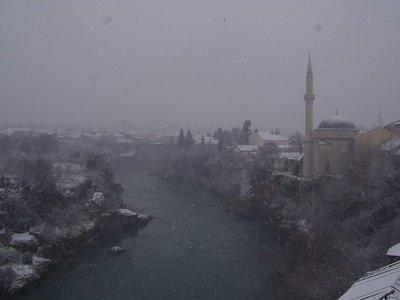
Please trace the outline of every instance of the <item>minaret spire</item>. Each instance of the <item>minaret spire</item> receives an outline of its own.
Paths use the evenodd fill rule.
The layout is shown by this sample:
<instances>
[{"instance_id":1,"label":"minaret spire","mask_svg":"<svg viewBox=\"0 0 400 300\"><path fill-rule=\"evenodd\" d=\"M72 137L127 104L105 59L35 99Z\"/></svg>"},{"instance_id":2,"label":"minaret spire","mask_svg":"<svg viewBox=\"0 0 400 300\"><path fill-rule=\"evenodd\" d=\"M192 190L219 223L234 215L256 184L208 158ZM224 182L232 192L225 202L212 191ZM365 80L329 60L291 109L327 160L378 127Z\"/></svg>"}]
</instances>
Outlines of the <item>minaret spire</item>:
<instances>
[{"instance_id":1,"label":"minaret spire","mask_svg":"<svg viewBox=\"0 0 400 300\"><path fill-rule=\"evenodd\" d=\"M312 70L311 61L310 54L309 52L308 66L307 70L307 74L310 73L312 77Z\"/></svg>"},{"instance_id":2,"label":"minaret spire","mask_svg":"<svg viewBox=\"0 0 400 300\"><path fill-rule=\"evenodd\" d=\"M305 130L304 147L303 170L303 178L312 178L314 166L313 165L313 103L315 99L315 96L313 92L313 76L311 62L310 53L309 55L306 78L306 92L304 96L305 104Z\"/></svg>"}]
</instances>

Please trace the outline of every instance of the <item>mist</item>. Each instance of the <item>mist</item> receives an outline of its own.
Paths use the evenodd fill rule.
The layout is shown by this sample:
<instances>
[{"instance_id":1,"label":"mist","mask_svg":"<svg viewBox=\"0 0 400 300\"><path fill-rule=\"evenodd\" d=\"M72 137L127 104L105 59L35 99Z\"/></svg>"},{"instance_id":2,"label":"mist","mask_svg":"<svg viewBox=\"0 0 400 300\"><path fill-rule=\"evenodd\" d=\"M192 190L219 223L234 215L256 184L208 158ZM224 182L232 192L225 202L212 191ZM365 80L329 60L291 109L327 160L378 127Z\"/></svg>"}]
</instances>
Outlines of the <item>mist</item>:
<instances>
[{"instance_id":1,"label":"mist","mask_svg":"<svg viewBox=\"0 0 400 300\"><path fill-rule=\"evenodd\" d=\"M308 53L311 53L316 98L315 103L314 126L337 110L360 126L369 127L378 124L378 114L381 109L384 124L399 119L400 43L398 36L400 3L396 1L284 1L111 1L0 1L0 97L2 105L0 112L0 125L36 123L54 124L61 123L94 126L111 126L124 119L138 126L168 126L213 128L241 126L246 119L251 120L255 129L279 128L286 132L303 131L305 81Z\"/></svg>"}]
</instances>

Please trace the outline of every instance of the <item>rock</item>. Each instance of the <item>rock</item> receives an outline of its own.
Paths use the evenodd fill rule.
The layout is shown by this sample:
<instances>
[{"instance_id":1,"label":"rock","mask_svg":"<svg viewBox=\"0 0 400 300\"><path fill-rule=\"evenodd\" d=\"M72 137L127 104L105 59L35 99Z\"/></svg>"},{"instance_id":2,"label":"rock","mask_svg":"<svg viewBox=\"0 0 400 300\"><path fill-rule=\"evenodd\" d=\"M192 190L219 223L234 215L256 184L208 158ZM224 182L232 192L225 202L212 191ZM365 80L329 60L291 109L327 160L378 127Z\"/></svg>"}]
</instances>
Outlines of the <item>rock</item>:
<instances>
[{"instance_id":1,"label":"rock","mask_svg":"<svg viewBox=\"0 0 400 300\"><path fill-rule=\"evenodd\" d=\"M24 232L26 233L18 233L12 234L11 238L10 245L18 249L25 250L36 250L38 243L34 235L32 235L28 232Z\"/></svg>"},{"instance_id":2,"label":"rock","mask_svg":"<svg viewBox=\"0 0 400 300\"><path fill-rule=\"evenodd\" d=\"M138 216L138 213L132 211L128 209L119 208L121 209L117 209L116 212L122 216L129 217L134 217Z\"/></svg>"},{"instance_id":3,"label":"rock","mask_svg":"<svg viewBox=\"0 0 400 300\"><path fill-rule=\"evenodd\" d=\"M37 237L41 242L46 243L54 243L59 242L63 240L71 240L79 238L83 235L94 230L95 225L93 221L81 221L83 222L65 227L61 227L53 225L47 223L43 223L31 228L30 233Z\"/></svg>"},{"instance_id":4,"label":"rock","mask_svg":"<svg viewBox=\"0 0 400 300\"><path fill-rule=\"evenodd\" d=\"M95 203L97 206L102 207L104 202L104 194L101 192L94 192L92 199L88 200L91 202Z\"/></svg>"},{"instance_id":5,"label":"rock","mask_svg":"<svg viewBox=\"0 0 400 300\"><path fill-rule=\"evenodd\" d=\"M112 254L117 255L122 253L125 252L125 249L119 246L115 246L113 247L108 251Z\"/></svg>"},{"instance_id":6,"label":"rock","mask_svg":"<svg viewBox=\"0 0 400 300\"><path fill-rule=\"evenodd\" d=\"M44 258L39 256L34 255L32 259L32 265L36 272L40 275L46 272L49 268L52 261L49 259Z\"/></svg>"},{"instance_id":7,"label":"rock","mask_svg":"<svg viewBox=\"0 0 400 300\"><path fill-rule=\"evenodd\" d=\"M121 217L121 221L122 221L124 225L135 225L135 224L139 225L143 224L147 224L152 218L151 216L146 214L134 212L128 209L125 209L121 208L111 212L115 212Z\"/></svg>"},{"instance_id":8,"label":"rock","mask_svg":"<svg viewBox=\"0 0 400 300\"><path fill-rule=\"evenodd\" d=\"M139 214L137 215L139 216L137 216L140 221L141 219L141 221L146 223L150 221L153 218L150 215L141 213Z\"/></svg>"},{"instance_id":9,"label":"rock","mask_svg":"<svg viewBox=\"0 0 400 300\"><path fill-rule=\"evenodd\" d=\"M39 278L39 276L34 268L30 265L12 265L11 268L14 274L14 277L9 287L9 292L14 292L22 289L27 287Z\"/></svg>"},{"instance_id":10,"label":"rock","mask_svg":"<svg viewBox=\"0 0 400 300\"><path fill-rule=\"evenodd\" d=\"M8 247L4 247L0 245L0 265L2 265L8 263L15 263L21 261L22 254L14 249L15 248Z\"/></svg>"}]
</instances>

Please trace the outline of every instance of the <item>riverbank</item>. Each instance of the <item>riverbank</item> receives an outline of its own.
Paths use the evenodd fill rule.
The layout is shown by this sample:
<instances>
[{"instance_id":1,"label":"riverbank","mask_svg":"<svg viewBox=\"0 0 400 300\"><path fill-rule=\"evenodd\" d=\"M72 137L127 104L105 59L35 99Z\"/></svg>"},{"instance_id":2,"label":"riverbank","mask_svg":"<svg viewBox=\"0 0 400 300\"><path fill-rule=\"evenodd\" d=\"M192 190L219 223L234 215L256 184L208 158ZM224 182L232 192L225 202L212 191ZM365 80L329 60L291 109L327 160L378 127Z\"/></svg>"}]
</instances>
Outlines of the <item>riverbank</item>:
<instances>
[{"instance_id":1,"label":"riverbank","mask_svg":"<svg viewBox=\"0 0 400 300\"><path fill-rule=\"evenodd\" d=\"M369 270L375 269L388 263L385 256L387 249L398 242L400 220L397 203L400 198L399 169L400 161L395 157L380 156L370 157L358 157L349 163L342 177L323 177L310 181L305 181L294 176L288 176L272 172L265 157L257 157L248 164L232 153L220 151L215 153L199 148L176 150L160 168L159 176L165 180L180 181L202 186L213 190L217 188L217 195L228 205L227 209L248 219L259 218L265 221L280 237L286 246L284 254L277 258L273 265L275 282L282 292L280 299L329 299L338 297L358 278Z\"/></svg>"},{"instance_id":2,"label":"riverbank","mask_svg":"<svg viewBox=\"0 0 400 300\"><path fill-rule=\"evenodd\" d=\"M77 255L97 240L107 238L127 232L133 234L151 220L150 216L142 213L134 212L125 208L108 210L90 201L81 207L80 219L70 219L67 225L63 226L50 221L40 223L23 233L13 233L6 230L1 237L0 255L1 261L0 271L1 279L0 292L3 296L22 292L37 284L39 280L47 276L49 271L67 266L73 262Z\"/></svg>"},{"instance_id":3,"label":"riverbank","mask_svg":"<svg viewBox=\"0 0 400 300\"><path fill-rule=\"evenodd\" d=\"M211 193L205 189L188 184L163 181L151 174L154 170L152 165L134 163L130 160L124 159L111 162L115 175L115 181L121 183L124 189L123 198L127 206L142 210L155 217L143 230L139 230L137 235L125 234L103 239L84 249L74 261L74 265L56 274L25 295L17 298L23 300L57 299L61 300L74 299L96 300L109 299L141 299L145 300L160 299L275 299L276 290L271 280L270 263L280 251L280 244L277 238L267 230L262 222L245 222L226 212L222 203ZM127 251L119 256L109 256L108 251L113 245L119 245Z\"/></svg>"},{"instance_id":4,"label":"riverbank","mask_svg":"<svg viewBox=\"0 0 400 300\"><path fill-rule=\"evenodd\" d=\"M127 209L127 205L122 200L122 186L115 182L113 172L103 154L81 151L81 145L64 141L62 145L51 136L26 136L24 137L6 137L9 144L8 151L2 153L0 166L2 173L0 180L0 294L5 295L14 294L32 287L52 269L69 264L81 250L100 238L120 234L126 230L134 231L148 223L151 217ZM35 148L45 142L49 146L46 151ZM20 144L28 145L23 151L19 148Z\"/></svg>"}]
</instances>

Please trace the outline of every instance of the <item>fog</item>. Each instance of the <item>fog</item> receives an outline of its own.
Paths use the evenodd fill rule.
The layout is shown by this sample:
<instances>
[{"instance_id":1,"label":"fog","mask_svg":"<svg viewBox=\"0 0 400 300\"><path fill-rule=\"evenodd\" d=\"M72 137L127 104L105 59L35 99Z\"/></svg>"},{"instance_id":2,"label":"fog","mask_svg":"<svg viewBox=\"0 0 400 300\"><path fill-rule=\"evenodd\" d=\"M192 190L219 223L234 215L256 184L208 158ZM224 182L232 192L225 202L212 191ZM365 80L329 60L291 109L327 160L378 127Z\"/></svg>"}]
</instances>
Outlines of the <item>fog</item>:
<instances>
[{"instance_id":1,"label":"fog","mask_svg":"<svg viewBox=\"0 0 400 300\"><path fill-rule=\"evenodd\" d=\"M2 0L0 6L0 125L35 123L55 124L60 123L96 126L111 126L122 120L127 120L139 126L149 125L208 128L241 126L246 119L251 119L254 128L279 128L287 133L303 129L305 80L308 53L311 53L316 98L315 102L314 127L327 116L335 113L336 109L359 125L372 126L378 123L378 114L381 109L384 123L400 119L400 38L400 1L262 1L216 0L87 1L28 1Z\"/></svg>"}]
</instances>

